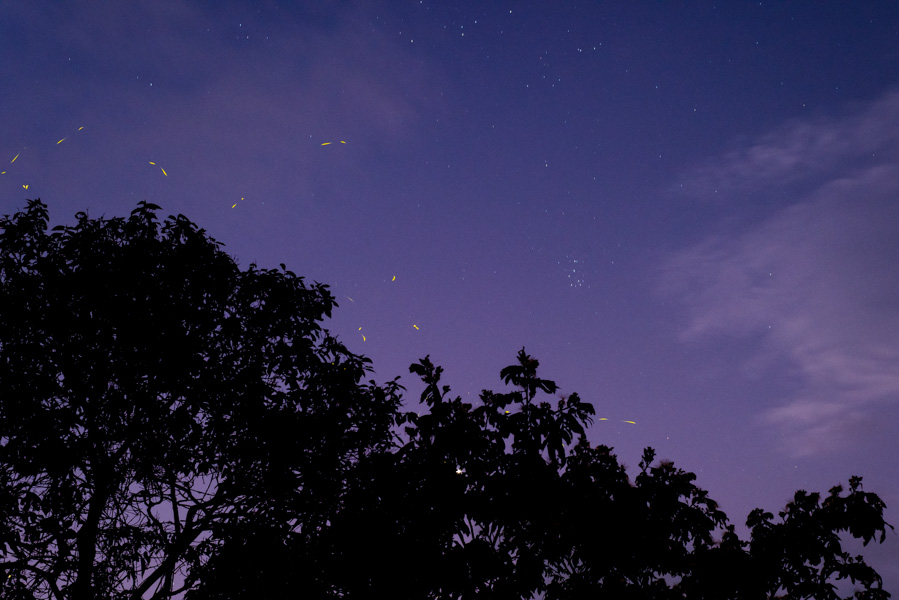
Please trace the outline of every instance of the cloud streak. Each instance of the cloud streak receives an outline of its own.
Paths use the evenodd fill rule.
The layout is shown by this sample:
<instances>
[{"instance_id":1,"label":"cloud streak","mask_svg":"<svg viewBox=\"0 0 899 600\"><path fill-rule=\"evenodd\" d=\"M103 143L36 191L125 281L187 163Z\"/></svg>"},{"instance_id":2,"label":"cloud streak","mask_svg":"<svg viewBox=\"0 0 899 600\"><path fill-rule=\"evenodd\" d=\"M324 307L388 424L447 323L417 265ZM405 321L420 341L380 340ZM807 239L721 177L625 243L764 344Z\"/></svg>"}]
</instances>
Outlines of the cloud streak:
<instances>
[{"instance_id":1,"label":"cloud streak","mask_svg":"<svg viewBox=\"0 0 899 600\"><path fill-rule=\"evenodd\" d=\"M825 117L789 121L782 126L753 140L740 139L732 143L730 150L688 173L680 182L679 187L695 197L718 198L782 187L799 182L813 183L836 178L836 174L850 172L854 169L875 164L886 164L897 155L897 131L899 131L899 91L893 91L841 118Z\"/></svg>"},{"instance_id":2,"label":"cloud streak","mask_svg":"<svg viewBox=\"0 0 899 600\"><path fill-rule=\"evenodd\" d=\"M718 233L669 257L663 265L662 291L679 299L689 317L679 336L683 342L692 343L727 335L738 344L753 344L754 358L742 367L755 376L783 376L784 392L763 415L763 421L784 428L785 450L794 456L821 454L863 442L880 409L899 401L899 243L899 126L899 94L891 94L844 118L792 123L698 169L691 178L698 182L692 191L700 198L756 198L759 204L780 185L802 184L806 191L791 204L779 207L751 226L722 225ZM732 213L742 210L735 202Z\"/></svg>"}]
</instances>

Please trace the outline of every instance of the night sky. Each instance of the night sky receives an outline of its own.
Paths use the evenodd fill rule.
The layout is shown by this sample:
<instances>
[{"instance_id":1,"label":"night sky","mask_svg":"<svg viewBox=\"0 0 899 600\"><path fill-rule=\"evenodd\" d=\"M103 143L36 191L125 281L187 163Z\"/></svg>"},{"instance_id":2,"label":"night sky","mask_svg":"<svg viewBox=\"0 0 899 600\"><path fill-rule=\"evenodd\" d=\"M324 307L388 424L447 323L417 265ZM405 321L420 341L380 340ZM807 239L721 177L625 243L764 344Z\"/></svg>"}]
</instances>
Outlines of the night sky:
<instances>
[{"instance_id":1,"label":"night sky","mask_svg":"<svg viewBox=\"0 0 899 600\"><path fill-rule=\"evenodd\" d=\"M498 375L522 347L541 362L538 373L595 405L600 420L588 431L591 442L611 445L632 474L646 445L696 475L742 532L747 512L758 506L777 513L798 489L823 492L856 474L888 504L887 521L899 525L899 15L894 2L340 2L317 2L307 9L271 2L31 2L0 3L0 214L13 214L35 197L49 204L51 225L74 223L78 210L95 217L127 216L142 199L162 206L159 216L183 213L222 243L242 268L278 266L329 285L340 306L326 326L355 352L371 357L379 383L401 374L409 409L417 409L422 384L408 373L408 366L429 353L456 395L476 404L480 389L507 390ZM864 550L890 592L899 594L899 536L890 533L885 544Z\"/></svg>"}]
</instances>

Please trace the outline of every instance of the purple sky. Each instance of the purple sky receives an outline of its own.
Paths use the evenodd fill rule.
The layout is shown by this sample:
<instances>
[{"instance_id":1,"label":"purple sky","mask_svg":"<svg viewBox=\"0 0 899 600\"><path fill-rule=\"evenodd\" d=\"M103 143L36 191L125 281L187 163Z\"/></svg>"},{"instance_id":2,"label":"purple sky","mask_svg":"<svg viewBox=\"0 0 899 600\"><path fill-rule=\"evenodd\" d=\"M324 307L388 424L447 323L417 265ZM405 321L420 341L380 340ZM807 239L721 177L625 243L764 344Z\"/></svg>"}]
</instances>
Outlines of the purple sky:
<instances>
[{"instance_id":1,"label":"purple sky","mask_svg":"<svg viewBox=\"0 0 899 600\"><path fill-rule=\"evenodd\" d=\"M427 354L446 369L445 382L470 402L485 388L504 390L499 374L522 346L541 362L540 374L595 405L600 421L588 433L592 442L610 444L633 470L645 445L692 472L740 528L752 507L778 512L799 488L822 492L856 474L888 504L887 520L899 525L899 35L899 7L893 3L789 2L597 3L329 2L307 11L269 2L33 2L0 5L0 214L12 214L37 196L50 206L51 224L72 223L78 210L95 217L127 216L141 199L162 205L162 216L183 213L221 241L242 267L286 265L300 276L330 284L340 306L328 326L354 351L372 357L378 382L401 374L413 409L422 385L409 376L408 365ZM885 545L865 550L892 593L899 593L899 537L890 534Z\"/></svg>"}]
</instances>

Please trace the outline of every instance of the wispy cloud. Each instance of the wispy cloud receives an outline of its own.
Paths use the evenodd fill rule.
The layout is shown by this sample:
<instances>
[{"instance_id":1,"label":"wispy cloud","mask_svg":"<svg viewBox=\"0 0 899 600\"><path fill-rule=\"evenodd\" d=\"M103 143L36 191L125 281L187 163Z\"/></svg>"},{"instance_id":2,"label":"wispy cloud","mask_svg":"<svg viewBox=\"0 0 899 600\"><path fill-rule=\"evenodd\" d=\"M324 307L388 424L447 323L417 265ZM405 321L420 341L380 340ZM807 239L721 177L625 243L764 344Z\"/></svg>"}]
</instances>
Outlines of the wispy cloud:
<instances>
[{"instance_id":1,"label":"wispy cloud","mask_svg":"<svg viewBox=\"0 0 899 600\"><path fill-rule=\"evenodd\" d=\"M718 335L758 344L755 360L745 368L785 377L784 395L764 416L765 421L784 428L789 453L800 455L817 454L862 441L881 404L899 402L899 255L899 94L893 93L846 117L791 123L736 150L694 172L690 178L700 183L692 191L701 197L713 193L719 198L762 198L780 186L801 182L806 191L792 203L771 212L765 219L739 231L725 225L713 236L670 257L664 265L663 290L681 300L690 318L681 333L683 342L696 342Z\"/></svg>"},{"instance_id":2,"label":"wispy cloud","mask_svg":"<svg viewBox=\"0 0 899 600\"><path fill-rule=\"evenodd\" d=\"M102 181L106 197L137 191L145 198L156 201L157 172L144 168L150 160L165 167L170 176L167 198L157 200L168 209L175 180L184 185L178 194L227 207L242 197L274 198L284 202L315 198L340 198L347 180L334 172L365 172L393 157L413 154L434 140L422 131L446 115L445 70L427 60L425 47L372 20L368 3L298 6L269 3L219 2L212 8L186 3L166 3L138 0L121 9L96 5L74 8L55 3L22 4L8 15L14 37L7 45L13 54L6 62L19 68L0 67L5 87L20 91L3 104L8 114L15 115L3 128L4 151L31 145L35 150L18 165L39 167L41 181L64 182L90 172L90 182ZM43 158L39 151L81 125L86 127L79 157L91 156L95 161L80 168ZM95 203L83 181L67 185ZM107 174L126 180L114 190ZM342 140L348 145L323 148L322 143ZM46 186L42 193L49 198L53 190Z\"/></svg>"},{"instance_id":3,"label":"wispy cloud","mask_svg":"<svg viewBox=\"0 0 899 600\"><path fill-rule=\"evenodd\" d=\"M862 165L887 164L896 157L899 144L899 91L895 91L840 118L822 117L789 121L779 128L753 139L741 139L734 141L728 151L686 174L678 186L692 195L709 198L719 198L784 186L802 181L809 182L832 180Z\"/></svg>"}]
</instances>

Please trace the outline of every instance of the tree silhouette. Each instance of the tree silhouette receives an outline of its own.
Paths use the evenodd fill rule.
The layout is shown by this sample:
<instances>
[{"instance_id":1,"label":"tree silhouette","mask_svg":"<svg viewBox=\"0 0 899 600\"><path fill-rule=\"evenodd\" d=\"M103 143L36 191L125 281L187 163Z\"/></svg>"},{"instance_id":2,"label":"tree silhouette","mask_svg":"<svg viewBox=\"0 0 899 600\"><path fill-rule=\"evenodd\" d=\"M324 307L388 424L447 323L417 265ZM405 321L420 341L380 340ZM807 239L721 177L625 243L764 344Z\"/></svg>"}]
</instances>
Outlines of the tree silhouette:
<instances>
[{"instance_id":1,"label":"tree silhouette","mask_svg":"<svg viewBox=\"0 0 899 600\"><path fill-rule=\"evenodd\" d=\"M867 543L886 534L882 500L861 488L861 477L850 477L848 495L835 486L826 498L800 490L776 520L758 508L747 519L751 539L743 542L709 494L694 484L696 478L646 449L633 482L609 446L590 446L585 434L595 410L574 393L552 404L537 397L558 391L556 383L537 377L538 361L521 349L515 363L499 372L511 392L482 391L478 407L450 397L439 368L426 357L409 367L426 384L420 398L426 413L401 412L398 382L361 384L370 361L350 353L318 324L337 305L322 283L309 287L287 269L240 271L206 234L179 214L158 227L152 204L141 203L128 220L91 220L79 212L76 227L60 227L47 236L47 206L33 200L24 212L0 221L0 558L3 598L169 598L184 591L186 600L232 600L273 597L330 598L533 598L700 599L837 598L833 582L848 578L861 587L855 598L888 599L878 573L841 549L839 533L846 532Z\"/></svg>"},{"instance_id":2,"label":"tree silhouette","mask_svg":"<svg viewBox=\"0 0 899 600\"><path fill-rule=\"evenodd\" d=\"M594 408L573 394L556 405L534 401L537 391L556 392L556 383L536 378L537 361L521 350L517 364L501 370L502 379L521 388L504 394L482 391L480 407L448 399L449 387L440 385L441 370L426 357L409 368L427 385L420 399L430 408L427 414L406 413L399 418L409 438L397 451L371 455L350 470L339 510L314 546L273 535L266 542L251 547L243 537L232 545L227 558L213 557L202 585L188 594L189 600L254 598L258 589L277 597L306 592L310 598L547 598L700 599L837 598L832 581L847 578L862 586L855 598L888 599L879 575L859 557L851 557L840 548L839 532L847 531L867 544L878 533L885 538L884 505L875 494L862 492L859 478L851 478L847 497L836 486L822 505L817 495L800 491L781 514L782 523L772 524L772 515L758 510L750 514L751 541L741 541L714 500L693 483L696 477L663 460L654 465L655 452L647 447L633 483L608 446L591 447L583 434ZM243 583L261 581L256 589ZM233 573L254 574L246 579Z\"/></svg>"},{"instance_id":3,"label":"tree silhouette","mask_svg":"<svg viewBox=\"0 0 899 600\"><path fill-rule=\"evenodd\" d=\"M47 206L34 199L24 212L0 220L0 561L4 598L167 598L179 592L175 580L197 570L236 531L259 524L285 529L292 518L308 536L335 512L345 470L368 453L382 451L392 443L391 418L399 405L398 384L360 384L370 360L351 354L318 323L337 305L324 284L309 286L288 270L239 270L213 239L182 215L156 223L157 206L141 202L128 219L92 220L78 212L75 227L56 227L49 235Z\"/></svg>"}]
</instances>

